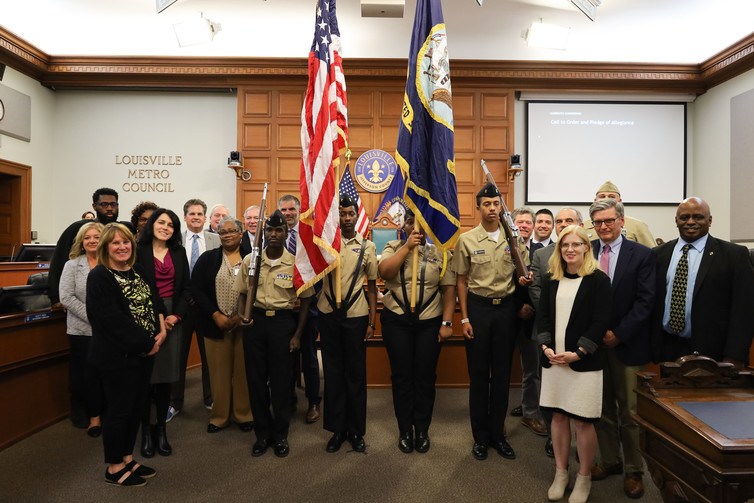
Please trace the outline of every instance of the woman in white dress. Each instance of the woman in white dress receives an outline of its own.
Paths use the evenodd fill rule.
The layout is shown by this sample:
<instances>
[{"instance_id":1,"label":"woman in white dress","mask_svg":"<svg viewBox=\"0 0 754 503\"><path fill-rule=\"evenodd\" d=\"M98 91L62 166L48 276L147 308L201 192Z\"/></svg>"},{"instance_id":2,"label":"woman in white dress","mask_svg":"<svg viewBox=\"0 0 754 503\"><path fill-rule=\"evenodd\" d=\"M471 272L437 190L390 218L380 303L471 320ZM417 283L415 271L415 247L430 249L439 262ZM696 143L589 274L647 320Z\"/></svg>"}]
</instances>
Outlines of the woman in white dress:
<instances>
[{"instance_id":1,"label":"woman in white dress","mask_svg":"<svg viewBox=\"0 0 754 503\"><path fill-rule=\"evenodd\" d=\"M597 446L597 438L594 423L600 419L602 398L602 369L605 361L599 345L609 325L611 306L611 287L609 278L601 271L592 251L587 235L581 226L568 226L560 233L556 248L549 261L548 278L543 282L538 320L538 332L536 340L541 345L543 370L541 388L540 406L552 412L552 436L556 465L555 479L548 491L548 500L555 501L562 499L568 484L568 462L571 438L570 421L574 420L580 469L568 503L586 502L591 488L591 470Z\"/></svg>"}]
</instances>

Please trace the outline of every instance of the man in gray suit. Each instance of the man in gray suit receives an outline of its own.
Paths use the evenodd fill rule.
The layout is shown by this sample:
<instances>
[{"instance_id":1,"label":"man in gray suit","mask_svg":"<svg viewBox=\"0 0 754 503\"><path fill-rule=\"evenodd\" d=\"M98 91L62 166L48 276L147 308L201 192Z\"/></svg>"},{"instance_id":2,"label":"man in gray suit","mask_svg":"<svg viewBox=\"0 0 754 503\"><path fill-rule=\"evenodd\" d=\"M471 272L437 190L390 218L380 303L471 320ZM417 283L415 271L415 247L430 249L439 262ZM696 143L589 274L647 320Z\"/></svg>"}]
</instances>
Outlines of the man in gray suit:
<instances>
[{"instance_id":1,"label":"man in gray suit","mask_svg":"<svg viewBox=\"0 0 754 503\"><path fill-rule=\"evenodd\" d=\"M183 242L191 271L199 256L206 251L220 247L221 243L219 236L203 229L207 219L206 214L207 207L206 203L199 199L190 199L183 205L184 219L187 229L183 233ZM171 405L168 411L167 421L170 421L182 409L184 400L185 374L192 336L195 324L195 309L190 309L187 319L183 321L183 326L180 359L180 377L171 388ZM201 361L203 396L203 402L206 408L211 410L213 402L211 392L203 338L197 333L197 343L200 353ZM189 304L194 305L193 298Z\"/></svg>"},{"instance_id":2,"label":"man in gray suit","mask_svg":"<svg viewBox=\"0 0 754 503\"><path fill-rule=\"evenodd\" d=\"M556 246L555 242L551 242L548 246L536 250L531 258L531 270L533 277L533 282L528 288L529 297L536 312L539 306L542 285L547 275L548 267L548 262L554 251ZM565 207L558 212L555 218L555 232L558 236L562 230L571 225L583 226L583 220L581 214L577 209L569 207ZM551 438L549 436L545 446L545 453L550 457L554 457L554 455ZM543 412L542 416L547 425L548 432L549 431L552 417L551 414ZM535 321L534 328L535 334L537 329L537 324Z\"/></svg>"}]
</instances>

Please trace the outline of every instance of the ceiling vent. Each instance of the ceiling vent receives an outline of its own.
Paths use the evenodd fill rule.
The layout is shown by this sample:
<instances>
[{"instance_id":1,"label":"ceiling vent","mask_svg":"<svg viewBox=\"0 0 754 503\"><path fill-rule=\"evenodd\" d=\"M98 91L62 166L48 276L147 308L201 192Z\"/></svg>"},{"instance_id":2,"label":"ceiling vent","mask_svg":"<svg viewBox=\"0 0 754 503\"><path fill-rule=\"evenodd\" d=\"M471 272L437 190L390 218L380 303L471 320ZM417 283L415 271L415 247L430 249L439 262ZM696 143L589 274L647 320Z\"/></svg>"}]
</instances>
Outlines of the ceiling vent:
<instances>
[{"instance_id":1,"label":"ceiling vent","mask_svg":"<svg viewBox=\"0 0 754 503\"><path fill-rule=\"evenodd\" d=\"M405 0L361 0L361 17L377 17L402 18L405 4Z\"/></svg>"}]
</instances>

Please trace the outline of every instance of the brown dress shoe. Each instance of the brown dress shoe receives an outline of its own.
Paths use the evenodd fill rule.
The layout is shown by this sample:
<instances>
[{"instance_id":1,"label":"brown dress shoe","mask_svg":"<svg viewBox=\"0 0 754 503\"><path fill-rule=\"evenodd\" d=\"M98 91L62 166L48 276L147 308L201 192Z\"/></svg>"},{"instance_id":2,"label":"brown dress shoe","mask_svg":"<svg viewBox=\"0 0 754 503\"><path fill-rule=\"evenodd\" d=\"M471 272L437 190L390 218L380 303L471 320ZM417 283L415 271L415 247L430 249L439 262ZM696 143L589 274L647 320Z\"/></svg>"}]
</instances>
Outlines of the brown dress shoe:
<instances>
[{"instance_id":1,"label":"brown dress shoe","mask_svg":"<svg viewBox=\"0 0 754 503\"><path fill-rule=\"evenodd\" d=\"M533 418L522 418L521 423L526 427L536 434L540 436L548 436L547 430L545 424L541 421L537 419Z\"/></svg>"},{"instance_id":2,"label":"brown dress shoe","mask_svg":"<svg viewBox=\"0 0 754 503\"><path fill-rule=\"evenodd\" d=\"M641 498L644 493L644 486L641 473L630 473L632 474L627 474L624 480L624 491L626 495L630 498L635 499Z\"/></svg>"},{"instance_id":3,"label":"brown dress shoe","mask_svg":"<svg viewBox=\"0 0 754 503\"><path fill-rule=\"evenodd\" d=\"M306 419L306 423L311 424L317 422L320 418L320 404L311 404L307 410Z\"/></svg>"},{"instance_id":4,"label":"brown dress shoe","mask_svg":"<svg viewBox=\"0 0 754 503\"><path fill-rule=\"evenodd\" d=\"M603 480L609 476L614 475L621 474L623 470L622 462L608 467L604 467L601 465L596 465L592 466L591 471L591 475L592 481L596 481Z\"/></svg>"}]
</instances>

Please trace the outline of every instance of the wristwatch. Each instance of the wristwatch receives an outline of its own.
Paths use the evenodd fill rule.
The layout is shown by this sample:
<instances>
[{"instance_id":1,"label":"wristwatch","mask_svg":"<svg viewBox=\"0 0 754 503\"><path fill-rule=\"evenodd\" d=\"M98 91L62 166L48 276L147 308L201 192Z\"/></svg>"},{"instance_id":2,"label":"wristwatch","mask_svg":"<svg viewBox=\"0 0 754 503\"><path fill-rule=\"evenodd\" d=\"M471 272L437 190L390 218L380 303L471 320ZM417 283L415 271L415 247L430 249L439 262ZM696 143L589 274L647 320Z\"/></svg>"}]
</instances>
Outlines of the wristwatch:
<instances>
[{"instance_id":1,"label":"wristwatch","mask_svg":"<svg viewBox=\"0 0 754 503\"><path fill-rule=\"evenodd\" d=\"M447 327L452 327L452 322L450 321L442 321L441 325Z\"/></svg>"}]
</instances>

